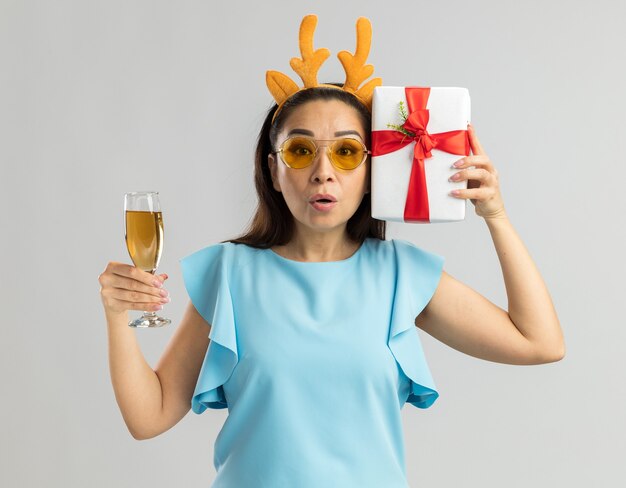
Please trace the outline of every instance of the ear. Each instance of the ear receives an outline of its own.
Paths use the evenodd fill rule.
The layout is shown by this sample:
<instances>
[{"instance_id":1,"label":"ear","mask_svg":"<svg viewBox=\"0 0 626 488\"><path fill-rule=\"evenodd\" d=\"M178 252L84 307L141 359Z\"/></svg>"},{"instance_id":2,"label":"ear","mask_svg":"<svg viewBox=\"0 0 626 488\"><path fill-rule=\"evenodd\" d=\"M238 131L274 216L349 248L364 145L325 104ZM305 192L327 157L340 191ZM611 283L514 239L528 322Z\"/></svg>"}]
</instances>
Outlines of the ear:
<instances>
[{"instance_id":1,"label":"ear","mask_svg":"<svg viewBox=\"0 0 626 488\"><path fill-rule=\"evenodd\" d=\"M276 158L274 154L268 154L268 164L270 171L271 177L272 179L273 187L276 191L281 192L281 190L278 178L277 171L277 162Z\"/></svg>"}]
</instances>

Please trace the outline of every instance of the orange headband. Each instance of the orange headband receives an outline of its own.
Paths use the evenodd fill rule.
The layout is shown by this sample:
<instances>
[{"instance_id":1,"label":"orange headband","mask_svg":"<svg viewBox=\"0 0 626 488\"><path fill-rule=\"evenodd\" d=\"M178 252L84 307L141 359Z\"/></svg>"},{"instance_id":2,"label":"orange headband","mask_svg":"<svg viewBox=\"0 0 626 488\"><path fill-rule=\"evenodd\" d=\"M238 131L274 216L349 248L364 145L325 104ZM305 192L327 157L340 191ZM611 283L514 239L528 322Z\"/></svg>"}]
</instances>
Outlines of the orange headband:
<instances>
[{"instance_id":1,"label":"orange headband","mask_svg":"<svg viewBox=\"0 0 626 488\"><path fill-rule=\"evenodd\" d=\"M330 87L346 91L352 94L371 112L372 98L374 87L382 85L382 79L378 77L372 79L359 88L362 83L373 74L374 68L372 64L365 64L370 51L372 31L370 20L364 17L359 17L356 24L357 36L357 43L356 50L354 55L347 51L341 51L337 55L345 70L346 78L343 87L327 84L321 84L317 82L317 74L321 66L330 55L330 51L326 48L320 48L314 51L313 44L314 33L317 22L317 16L312 14L304 17L301 23L299 34L299 45L302 58L293 57L290 61L291 67L300 77L304 83L303 87L299 87L293 80L281 72L267 70L266 75L266 83L278 106L272 120L273 121L287 99L299 91L318 86Z\"/></svg>"}]
</instances>

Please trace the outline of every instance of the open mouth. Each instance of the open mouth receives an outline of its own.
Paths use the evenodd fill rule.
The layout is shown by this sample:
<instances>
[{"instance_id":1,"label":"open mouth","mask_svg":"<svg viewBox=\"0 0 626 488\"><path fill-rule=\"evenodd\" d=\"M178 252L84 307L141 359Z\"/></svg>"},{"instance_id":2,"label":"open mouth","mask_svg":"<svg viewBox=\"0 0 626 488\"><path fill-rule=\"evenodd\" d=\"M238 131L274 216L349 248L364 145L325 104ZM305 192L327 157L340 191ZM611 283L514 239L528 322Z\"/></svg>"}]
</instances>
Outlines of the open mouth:
<instances>
[{"instance_id":1,"label":"open mouth","mask_svg":"<svg viewBox=\"0 0 626 488\"><path fill-rule=\"evenodd\" d=\"M318 211L329 211L335 207L337 203L338 202L327 199L318 199L320 200L315 200L310 202L310 205Z\"/></svg>"}]
</instances>

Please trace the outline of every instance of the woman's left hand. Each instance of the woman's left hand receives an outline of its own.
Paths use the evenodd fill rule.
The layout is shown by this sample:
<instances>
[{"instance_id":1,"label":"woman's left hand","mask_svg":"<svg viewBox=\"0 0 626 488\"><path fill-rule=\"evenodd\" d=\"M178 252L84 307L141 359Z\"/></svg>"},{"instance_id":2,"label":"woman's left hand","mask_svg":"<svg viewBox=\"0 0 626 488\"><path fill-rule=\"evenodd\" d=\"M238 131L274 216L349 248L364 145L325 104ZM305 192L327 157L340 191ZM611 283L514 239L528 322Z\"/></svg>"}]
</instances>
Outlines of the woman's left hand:
<instances>
[{"instance_id":1,"label":"woman's left hand","mask_svg":"<svg viewBox=\"0 0 626 488\"><path fill-rule=\"evenodd\" d=\"M455 198L469 198L475 208L476 214L484 218L497 218L505 215L504 205L500 192L498 178L498 173L483 149L471 124L468 124L468 132L472 155L459 159L459 165L454 167L462 169L452 176L458 175L458 179L451 178L451 181L457 181L468 180L467 189L457 190L457 194L451 193ZM469 169L470 165L476 168Z\"/></svg>"}]
</instances>

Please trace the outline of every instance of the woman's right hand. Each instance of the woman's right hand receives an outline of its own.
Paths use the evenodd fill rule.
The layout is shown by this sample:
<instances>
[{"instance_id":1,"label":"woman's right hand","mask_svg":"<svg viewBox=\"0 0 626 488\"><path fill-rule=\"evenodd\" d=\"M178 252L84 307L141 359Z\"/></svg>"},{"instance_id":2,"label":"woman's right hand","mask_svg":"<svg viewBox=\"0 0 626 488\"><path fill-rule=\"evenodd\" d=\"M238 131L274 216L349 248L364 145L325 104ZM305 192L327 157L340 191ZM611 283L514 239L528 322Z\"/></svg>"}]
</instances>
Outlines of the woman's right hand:
<instances>
[{"instance_id":1,"label":"woman's right hand","mask_svg":"<svg viewBox=\"0 0 626 488\"><path fill-rule=\"evenodd\" d=\"M162 288L164 281L168 278L167 274L154 275L144 271L132 265L116 262L109 262L104 272L97 277L101 287L100 292L103 305L106 313L120 314L129 310L148 311L162 310L164 304L170 301L168 292Z\"/></svg>"}]
</instances>

